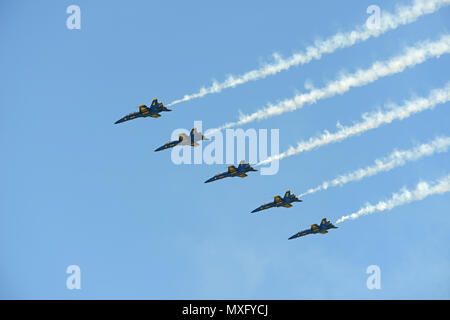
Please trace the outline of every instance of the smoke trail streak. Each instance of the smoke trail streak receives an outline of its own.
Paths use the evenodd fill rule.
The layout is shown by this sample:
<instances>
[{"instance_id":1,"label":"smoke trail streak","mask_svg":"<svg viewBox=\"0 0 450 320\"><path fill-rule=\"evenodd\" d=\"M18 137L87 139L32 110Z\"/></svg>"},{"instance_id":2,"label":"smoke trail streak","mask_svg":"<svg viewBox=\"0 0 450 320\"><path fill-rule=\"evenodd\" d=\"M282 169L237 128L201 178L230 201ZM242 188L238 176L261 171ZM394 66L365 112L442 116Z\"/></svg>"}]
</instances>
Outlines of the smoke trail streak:
<instances>
[{"instance_id":1,"label":"smoke trail streak","mask_svg":"<svg viewBox=\"0 0 450 320\"><path fill-rule=\"evenodd\" d=\"M372 37L377 37L391 30L397 29L400 26L412 23L422 16L434 13L441 8L450 4L450 0L415 0L411 6L398 6L394 14L383 10L380 21L380 28L370 29L365 25L360 26L349 32L342 33L338 33L324 40L319 40L302 52L294 54L284 60L279 54L273 54L275 62L265 64L259 68L237 76L230 75L225 81L221 82L214 81L212 85L208 87L202 87L197 93L186 95L182 98L172 102L167 106L172 106L180 103L203 97L209 94L219 93L225 89L234 87L248 82L266 78L268 76L276 74L295 66L306 64L313 60L320 60L323 54L329 54L339 49L352 46L357 43L365 41Z\"/></svg>"},{"instance_id":2,"label":"smoke trail streak","mask_svg":"<svg viewBox=\"0 0 450 320\"><path fill-rule=\"evenodd\" d=\"M437 153L447 152L450 145L450 137L438 137L429 143L420 145L414 148L407 150L395 150L388 156L384 158L375 160L375 164L367 167L358 169L354 171L340 176L330 181L326 181L314 188L312 188L305 192L299 195L299 197L306 195L315 193L319 191L326 190L330 187L342 186L347 183L355 181L359 181L367 177L373 176L381 172L389 171L397 167L405 165L409 161L415 161L427 156L431 156Z\"/></svg>"},{"instance_id":3,"label":"smoke trail streak","mask_svg":"<svg viewBox=\"0 0 450 320\"><path fill-rule=\"evenodd\" d=\"M363 215L367 215L376 212L383 212L408 203L421 200L429 196L437 194L442 194L450 191L450 175L448 175L433 183L425 182L419 182L416 187L416 189L411 191L405 188L401 189L399 193L394 193L390 200L381 201L374 205L369 203L358 211L349 215L343 216L339 219L338 219L336 223L341 223L347 220L351 219L353 220L358 218Z\"/></svg>"},{"instance_id":4,"label":"smoke trail streak","mask_svg":"<svg viewBox=\"0 0 450 320\"><path fill-rule=\"evenodd\" d=\"M407 118L414 114L430 109L439 104L442 104L450 100L450 81L443 88L435 89L431 91L428 97L424 98L418 98L411 100L405 102L403 106L395 106L389 107L388 111L378 111L370 113L366 113L362 115L363 121L355 123L351 126L343 126L338 123L339 130L335 133L331 133L326 130L317 137L312 137L308 140L299 142L296 147L290 147L287 151L260 161L257 165L269 163L275 160L278 160L320 147L331 143L335 143L343 140L349 137L377 128L383 124L390 123L395 120L402 120Z\"/></svg>"},{"instance_id":5,"label":"smoke trail streak","mask_svg":"<svg viewBox=\"0 0 450 320\"><path fill-rule=\"evenodd\" d=\"M300 94L291 99L286 99L276 104L270 104L266 107L248 115L240 114L239 121L228 123L214 130L214 131L243 125L258 120L266 119L289 111L293 111L301 108L306 104L311 104L323 99L347 92L353 87L358 87L372 83L381 78L402 72L407 68L420 64L431 58L440 56L444 54L450 53L450 35L442 35L439 41L434 42L426 41L417 43L415 46L407 48L404 54L393 58L387 61L376 61L369 69L361 70L361 69L352 74L345 75L331 82L323 88L317 89L313 89L306 93Z\"/></svg>"}]
</instances>

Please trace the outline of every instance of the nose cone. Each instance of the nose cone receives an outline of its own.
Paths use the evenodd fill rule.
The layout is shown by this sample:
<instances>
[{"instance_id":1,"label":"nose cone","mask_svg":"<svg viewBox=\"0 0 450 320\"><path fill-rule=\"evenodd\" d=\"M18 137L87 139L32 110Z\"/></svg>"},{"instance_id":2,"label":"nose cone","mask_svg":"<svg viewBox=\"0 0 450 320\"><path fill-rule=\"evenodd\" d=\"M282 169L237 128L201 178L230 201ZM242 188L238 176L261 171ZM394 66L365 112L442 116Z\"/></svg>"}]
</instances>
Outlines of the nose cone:
<instances>
[{"instance_id":1,"label":"nose cone","mask_svg":"<svg viewBox=\"0 0 450 320\"><path fill-rule=\"evenodd\" d=\"M303 235L302 232L299 232L295 234L288 238L288 240L290 240L298 238L302 236Z\"/></svg>"},{"instance_id":2,"label":"nose cone","mask_svg":"<svg viewBox=\"0 0 450 320\"><path fill-rule=\"evenodd\" d=\"M121 123L125 121L124 118L122 118L120 119L113 124L117 124Z\"/></svg>"},{"instance_id":3,"label":"nose cone","mask_svg":"<svg viewBox=\"0 0 450 320\"><path fill-rule=\"evenodd\" d=\"M154 150L156 152L161 151L165 149L165 146L162 146Z\"/></svg>"},{"instance_id":4,"label":"nose cone","mask_svg":"<svg viewBox=\"0 0 450 320\"><path fill-rule=\"evenodd\" d=\"M217 176L215 176L205 181L204 183L209 183L217 180Z\"/></svg>"}]
</instances>

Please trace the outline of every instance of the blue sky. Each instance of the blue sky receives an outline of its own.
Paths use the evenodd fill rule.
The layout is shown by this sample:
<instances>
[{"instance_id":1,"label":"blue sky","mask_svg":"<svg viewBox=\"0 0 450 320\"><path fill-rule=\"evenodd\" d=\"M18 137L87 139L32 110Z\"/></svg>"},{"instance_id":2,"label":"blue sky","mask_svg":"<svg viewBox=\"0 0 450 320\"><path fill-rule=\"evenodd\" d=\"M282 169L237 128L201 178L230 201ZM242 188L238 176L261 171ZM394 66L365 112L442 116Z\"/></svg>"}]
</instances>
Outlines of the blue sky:
<instances>
[{"instance_id":1,"label":"blue sky","mask_svg":"<svg viewBox=\"0 0 450 320\"><path fill-rule=\"evenodd\" d=\"M441 135L449 135L450 103L347 140L282 160L277 175L227 179L204 185L206 179L226 169L226 165L173 165L169 152L156 153L152 150L168 141L174 128L192 128L194 120L201 120L205 130L237 119L239 109L248 114L266 105L305 91L305 81L320 87L344 71L351 72L401 53L404 47L426 39L436 40L449 29L450 6L414 23L271 77L174 106L174 111L158 119L139 119L116 126L113 122L156 97L166 104L230 74L242 74L269 60L274 52L287 56L337 32L350 30L367 20L366 8L374 3L391 12L395 7L392 1L270 1L72 1L48 1L2 1L0 5L0 122L2 177L0 187L0 297L4 299L229 299L450 299L449 195L433 196L421 201L344 223L325 236L315 235L287 242L288 237L325 217L334 220L359 209L364 203L384 200L403 186L414 187L419 180L434 180L449 173L449 155L445 153L424 159L362 181L311 195L291 209L278 208L255 215L249 211L289 189L297 194L335 176L367 165L397 148L407 149ZM337 121L347 125L388 102L399 102L416 95L425 97L431 89L441 87L448 81L450 56L445 55L402 72L297 111L250 124L247 128L279 128L281 151L326 129L334 130ZM66 289L66 267L75 264L81 267L82 290ZM73 3L81 7L81 30L66 29L66 8ZM381 290L366 289L366 267L375 264L381 267Z\"/></svg>"}]
</instances>

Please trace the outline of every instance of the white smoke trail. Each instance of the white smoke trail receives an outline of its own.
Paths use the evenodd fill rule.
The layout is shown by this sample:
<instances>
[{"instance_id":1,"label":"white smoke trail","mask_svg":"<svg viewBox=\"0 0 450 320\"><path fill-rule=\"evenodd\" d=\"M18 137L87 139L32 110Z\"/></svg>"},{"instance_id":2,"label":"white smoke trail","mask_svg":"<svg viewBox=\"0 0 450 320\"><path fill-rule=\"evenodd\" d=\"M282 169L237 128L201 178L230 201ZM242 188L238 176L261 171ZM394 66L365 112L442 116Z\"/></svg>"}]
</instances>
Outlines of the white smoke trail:
<instances>
[{"instance_id":1,"label":"white smoke trail","mask_svg":"<svg viewBox=\"0 0 450 320\"><path fill-rule=\"evenodd\" d=\"M243 125L258 120L264 119L290 111L293 111L301 108L306 104L311 104L323 99L347 92L353 87L359 87L373 82L383 77L403 72L406 68L411 67L424 62L430 58L438 57L444 54L450 53L450 35L442 35L439 41L434 42L426 41L417 43L415 46L407 48L403 55L397 56L387 61L380 61L376 62L368 69L355 71L355 73L342 76L338 79L331 82L323 88L310 90L308 93L299 94L292 99L287 99L275 104L270 104L266 107L248 115L242 114L236 122L228 123L214 130L214 131Z\"/></svg>"},{"instance_id":2,"label":"white smoke trail","mask_svg":"<svg viewBox=\"0 0 450 320\"><path fill-rule=\"evenodd\" d=\"M393 14L383 10L380 20L380 27L371 29L364 25L358 27L351 31L343 33L338 33L324 40L319 40L302 52L294 54L286 59L281 58L279 54L273 54L275 62L266 64L259 68L237 76L230 75L225 81L221 82L214 81L212 85L208 87L202 87L197 93L186 95L181 99L172 102L167 106L172 106L179 103L189 101L197 98L201 98L209 94L218 93L225 89L237 86L252 81L262 79L288 69L295 66L306 64L313 60L320 60L323 54L329 54L339 49L349 47L357 43L365 41L372 37L377 37L391 30L397 29L400 26L412 23L422 16L434 13L441 8L450 4L450 0L415 0L412 5L406 6L398 6Z\"/></svg>"},{"instance_id":3,"label":"white smoke trail","mask_svg":"<svg viewBox=\"0 0 450 320\"><path fill-rule=\"evenodd\" d=\"M378 111L370 113L366 113L362 115L363 121L355 123L351 126L343 126L338 123L339 130L335 133L331 133L325 130L322 134L317 137L312 137L308 140L299 142L295 148L291 147L286 151L268 158L256 164L261 165L306 151L343 140L349 137L377 128L383 124L390 123L395 120L402 120L409 117L414 114L430 109L439 104L442 104L450 100L450 81L443 88L435 89L431 91L428 97L424 98L418 98L411 100L405 102L403 106L390 106L388 111Z\"/></svg>"},{"instance_id":4,"label":"white smoke trail","mask_svg":"<svg viewBox=\"0 0 450 320\"><path fill-rule=\"evenodd\" d=\"M306 195L315 193L319 191L326 190L330 187L342 186L347 183L355 181L359 181L367 177L373 176L381 172L389 171L397 167L402 166L409 161L415 161L426 156L431 156L436 153L447 152L450 145L450 137L438 137L429 143L420 145L414 148L407 150L395 150L388 156L384 158L375 160L375 164L364 168L358 169L354 171L340 176L330 181L325 181L320 185L305 192L299 195L299 197Z\"/></svg>"},{"instance_id":5,"label":"white smoke trail","mask_svg":"<svg viewBox=\"0 0 450 320\"><path fill-rule=\"evenodd\" d=\"M356 212L349 215L343 216L339 219L338 219L336 223L340 223L350 219L354 220L363 215L367 215L376 212L380 212L390 210L398 206L412 202L422 200L427 197L436 194L442 194L450 191L450 175L448 175L433 183L423 182L419 182L416 187L416 189L411 191L405 188L404 188L398 193L394 193L390 200L381 201L374 205L368 204Z\"/></svg>"}]
</instances>

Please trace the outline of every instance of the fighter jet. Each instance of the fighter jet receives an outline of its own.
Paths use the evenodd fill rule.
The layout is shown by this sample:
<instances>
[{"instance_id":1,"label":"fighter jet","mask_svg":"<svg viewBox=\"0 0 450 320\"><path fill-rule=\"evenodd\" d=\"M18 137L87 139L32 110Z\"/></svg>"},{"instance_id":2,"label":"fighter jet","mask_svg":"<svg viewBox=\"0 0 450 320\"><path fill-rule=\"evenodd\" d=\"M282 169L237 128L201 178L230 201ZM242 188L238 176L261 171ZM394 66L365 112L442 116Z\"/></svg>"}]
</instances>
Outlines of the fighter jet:
<instances>
[{"instance_id":1,"label":"fighter jet","mask_svg":"<svg viewBox=\"0 0 450 320\"><path fill-rule=\"evenodd\" d=\"M196 141L206 140L210 140L207 138L200 132L195 128L193 128L190 132L189 136L183 133L179 135L179 139L174 141L169 142L160 147L155 150L155 152L167 149L172 148L178 145L189 145L193 147L195 147L199 145Z\"/></svg>"},{"instance_id":2,"label":"fighter jet","mask_svg":"<svg viewBox=\"0 0 450 320\"><path fill-rule=\"evenodd\" d=\"M239 177L243 178L247 177L247 172L253 171L257 171L248 164L250 163L245 163L243 159L237 168L233 165L228 167L228 171L226 172L221 173L205 181L205 183L213 182L214 181L228 177L235 177L239 176Z\"/></svg>"},{"instance_id":3,"label":"fighter jet","mask_svg":"<svg viewBox=\"0 0 450 320\"><path fill-rule=\"evenodd\" d=\"M315 234L319 233L324 234L328 233L327 229L337 228L337 227L333 225L330 221L325 218L323 218L320 225L318 226L317 224L313 224L310 229L308 229L301 231L294 235L289 238L289 240L304 236L310 234Z\"/></svg>"},{"instance_id":4,"label":"fighter jet","mask_svg":"<svg viewBox=\"0 0 450 320\"><path fill-rule=\"evenodd\" d=\"M290 190L287 190L283 198L279 197L281 196L276 196L274 197L274 201L266 204L262 205L251 212L253 213L267 209L274 207L283 207L288 208L292 207L291 203L294 202L301 202L303 201L299 199L292 193L291 195Z\"/></svg>"},{"instance_id":5,"label":"fighter jet","mask_svg":"<svg viewBox=\"0 0 450 320\"><path fill-rule=\"evenodd\" d=\"M142 117L149 117L157 118L161 117L160 112L165 111L173 111L164 107L162 102L158 102L158 100L154 99L150 107L145 106L147 105L142 105L138 107L139 111L129 114L115 122L115 124L121 123L127 121L137 118Z\"/></svg>"}]
</instances>

